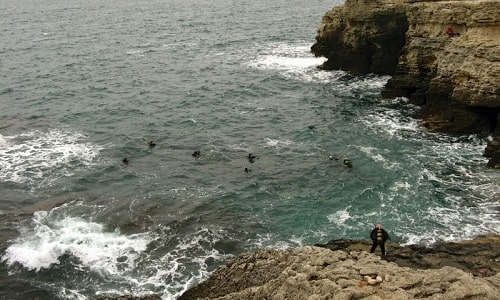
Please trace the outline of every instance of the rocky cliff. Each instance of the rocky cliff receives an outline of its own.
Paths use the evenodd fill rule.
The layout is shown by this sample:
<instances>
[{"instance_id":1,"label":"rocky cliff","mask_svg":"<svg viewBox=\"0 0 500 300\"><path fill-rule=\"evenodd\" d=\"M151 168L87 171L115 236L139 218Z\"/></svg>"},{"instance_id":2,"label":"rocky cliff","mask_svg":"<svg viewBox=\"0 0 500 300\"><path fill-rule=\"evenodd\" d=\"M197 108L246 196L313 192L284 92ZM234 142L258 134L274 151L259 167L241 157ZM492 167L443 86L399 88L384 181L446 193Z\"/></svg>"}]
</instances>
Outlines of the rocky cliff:
<instances>
[{"instance_id":1,"label":"rocky cliff","mask_svg":"<svg viewBox=\"0 0 500 300\"><path fill-rule=\"evenodd\" d=\"M212 299L227 300L282 299L339 299L394 300L423 298L430 299L500 299L500 236L492 235L461 243L444 243L431 248L418 246L402 247L395 244L388 245L389 255L383 259L377 254L367 253L370 245L364 241L335 240L323 245L309 246L288 250L261 249L254 252L242 254L226 265L216 270L208 280L185 292L178 300Z\"/></svg>"},{"instance_id":2,"label":"rocky cliff","mask_svg":"<svg viewBox=\"0 0 500 300\"><path fill-rule=\"evenodd\" d=\"M499 96L500 74L500 1L496 0L455 1L407 0L347 0L344 5L332 9L325 14L319 27L315 43L311 49L314 54L328 58L321 68L330 69L340 69L355 73L371 73L392 75L382 94L387 97L403 96L408 98L414 103L425 106L422 112L423 123L428 129L455 134L467 134L476 133L493 136L483 154L490 158L489 167L500 167L500 100ZM444 32L448 27L452 28L454 35L448 35Z\"/></svg>"}]
</instances>

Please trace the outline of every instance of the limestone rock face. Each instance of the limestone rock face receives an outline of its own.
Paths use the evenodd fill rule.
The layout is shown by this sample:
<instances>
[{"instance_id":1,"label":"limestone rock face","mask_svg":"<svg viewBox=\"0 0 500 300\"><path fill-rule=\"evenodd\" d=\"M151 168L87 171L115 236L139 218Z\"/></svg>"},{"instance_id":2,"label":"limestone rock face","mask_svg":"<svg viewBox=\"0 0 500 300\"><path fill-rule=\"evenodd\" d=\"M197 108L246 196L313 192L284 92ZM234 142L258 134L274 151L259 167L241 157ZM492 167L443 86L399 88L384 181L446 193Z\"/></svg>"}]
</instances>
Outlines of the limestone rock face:
<instances>
[{"instance_id":1,"label":"limestone rock face","mask_svg":"<svg viewBox=\"0 0 500 300\"><path fill-rule=\"evenodd\" d=\"M491 272L486 274L481 267L478 277L464 270L446 265L433 269L419 269L399 266L395 263L381 258L377 255L366 252L370 245L363 242L343 241L344 247L338 250L334 250L325 245L321 247L308 246L290 250L281 250L261 249L251 253L242 254L225 266L216 270L208 280L185 292L178 300L211 299L227 300L274 299L377 299L393 300L422 298L431 299L497 299L500 294L500 273ZM493 240L481 241L479 248L485 246L494 252L486 255L488 263L500 264L490 259L492 255L498 260L500 239L492 236ZM436 262L421 249L418 256L410 247L404 249L409 256L406 261L420 258L429 260L430 265ZM443 246L443 252L448 251L447 257L451 259L454 255L452 250L472 246L475 242L468 243ZM356 250L357 246L365 249ZM476 258L483 255L477 253ZM333 242L333 247L339 246Z\"/></svg>"},{"instance_id":2,"label":"limestone rock face","mask_svg":"<svg viewBox=\"0 0 500 300\"><path fill-rule=\"evenodd\" d=\"M405 42L405 33L408 27L404 6L396 1L362 0L346 1L344 6L336 7L325 14L318 30L317 43L312 46L312 52L317 56L324 56L328 58L322 68L326 69L340 69L356 73L366 73L389 74L394 73L399 56L399 53Z\"/></svg>"},{"instance_id":3,"label":"limestone rock face","mask_svg":"<svg viewBox=\"0 0 500 300\"><path fill-rule=\"evenodd\" d=\"M408 98L414 103L425 106L422 115L425 126L430 129L455 134L495 134L484 155L490 158L489 166L493 167L500 166L500 137L497 129L500 110L500 0L458 0L452 1L422 0L347 0L343 6L336 7L325 14L319 27L315 43L311 49L314 54L328 58L327 62L321 67L325 69L341 69L356 73L372 72L392 75L382 94L388 97L404 96ZM448 37L444 31L450 26L458 36Z\"/></svg>"}]
</instances>

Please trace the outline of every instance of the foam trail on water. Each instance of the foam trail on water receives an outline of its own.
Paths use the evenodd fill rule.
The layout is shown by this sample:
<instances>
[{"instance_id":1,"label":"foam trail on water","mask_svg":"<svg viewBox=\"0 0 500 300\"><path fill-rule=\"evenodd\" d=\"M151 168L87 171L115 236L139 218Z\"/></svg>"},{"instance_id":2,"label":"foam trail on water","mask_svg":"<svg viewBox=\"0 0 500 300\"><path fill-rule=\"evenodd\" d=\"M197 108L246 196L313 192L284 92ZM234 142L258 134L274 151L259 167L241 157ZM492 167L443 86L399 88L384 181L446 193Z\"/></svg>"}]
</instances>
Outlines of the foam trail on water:
<instances>
[{"instance_id":1,"label":"foam trail on water","mask_svg":"<svg viewBox=\"0 0 500 300\"><path fill-rule=\"evenodd\" d=\"M287 139L285 140L266 138L265 143L266 146L272 148L279 149L283 147L287 147L291 145L292 143L293 142Z\"/></svg>"},{"instance_id":2,"label":"foam trail on water","mask_svg":"<svg viewBox=\"0 0 500 300\"><path fill-rule=\"evenodd\" d=\"M32 188L35 188L50 184L59 177L71 176L74 170L82 167L86 167L93 164L101 149L99 146L85 142L86 137L83 133L66 130L57 129L53 129L48 131L42 131L36 130L18 135L6 137L9 142L2 144L0 141L0 167L2 171L0 174L0 180L26 184Z\"/></svg>"}]
</instances>

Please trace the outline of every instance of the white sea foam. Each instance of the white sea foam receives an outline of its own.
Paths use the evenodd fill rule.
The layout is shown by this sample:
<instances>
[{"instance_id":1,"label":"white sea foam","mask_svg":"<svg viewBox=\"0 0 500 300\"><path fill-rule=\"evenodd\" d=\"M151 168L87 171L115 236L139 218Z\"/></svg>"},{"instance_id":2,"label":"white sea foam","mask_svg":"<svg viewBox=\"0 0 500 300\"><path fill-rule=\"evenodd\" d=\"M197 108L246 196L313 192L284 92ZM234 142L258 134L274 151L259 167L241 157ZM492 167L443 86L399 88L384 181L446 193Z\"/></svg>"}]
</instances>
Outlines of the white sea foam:
<instances>
[{"instance_id":1,"label":"white sea foam","mask_svg":"<svg viewBox=\"0 0 500 300\"><path fill-rule=\"evenodd\" d=\"M338 226L349 228L351 228L351 226L347 225L346 222L347 220L351 219L351 217L348 211L349 207L348 208L341 210L339 210L334 213L327 216L329 222L334 223Z\"/></svg>"},{"instance_id":2,"label":"white sea foam","mask_svg":"<svg viewBox=\"0 0 500 300\"><path fill-rule=\"evenodd\" d=\"M87 300L88 298L80 293L80 292L76 290L73 290L63 287L62 286L61 291L58 292L58 296L62 299L71 300Z\"/></svg>"},{"instance_id":3,"label":"white sea foam","mask_svg":"<svg viewBox=\"0 0 500 300\"><path fill-rule=\"evenodd\" d=\"M138 234L127 236L123 235L118 232L107 232L101 224L75 217L54 218L51 214L45 211L40 211L33 214L33 228L23 228L20 236L6 250L1 259L10 266L17 262L28 270L38 271L42 269L47 269L56 264L60 264L60 258L66 254L77 257L81 266L100 274L105 278L119 276L134 268L136 260L151 240L146 234ZM116 262L119 257L127 257L120 262Z\"/></svg>"},{"instance_id":4,"label":"white sea foam","mask_svg":"<svg viewBox=\"0 0 500 300\"><path fill-rule=\"evenodd\" d=\"M3 135L0 134L0 146L5 145L7 143Z\"/></svg>"},{"instance_id":5,"label":"white sea foam","mask_svg":"<svg viewBox=\"0 0 500 300\"><path fill-rule=\"evenodd\" d=\"M250 151L250 146L245 143L239 143L237 144L231 144L227 145L228 148L232 150L239 151Z\"/></svg>"},{"instance_id":6,"label":"white sea foam","mask_svg":"<svg viewBox=\"0 0 500 300\"><path fill-rule=\"evenodd\" d=\"M288 249L302 246L304 243L305 237L301 236L293 236L288 240L281 240L274 234L268 233L263 234L259 234L252 244L249 248L251 249L270 248L280 250L284 250Z\"/></svg>"},{"instance_id":7,"label":"white sea foam","mask_svg":"<svg viewBox=\"0 0 500 300\"><path fill-rule=\"evenodd\" d=\"M399 109L390 109L384 108L384 110L375 111L362 120L363 124L370 128L373 128L374 130L387 132L389 136L399 139L404 139L408 134L406 133L415 134L421 129L418 123L417 119L403 116Z\"/></svg>"},{"instance_id":8,"label":"white sea foam","mask_svg":"<svg viewBox=\"0 0 500 300\"><path fill-rule=\"evenodd\" d=\"M282 149L280 148L288 146L292 144L292 141L285 139L287 140L274 139L270 138L266 138L265 143L266 146L269 147L277 149Z\"/></svg>"},{"instance_id":9,"label":"white sea foam","mask_svg":"<svg viewBox=\"0 0 500 300\"><path fill-rule=\"evenodd\" d=\"M389 189L393 191L398 191L402 189L406 190L410 190L411 188L411 184L405 181L401 181L399 182L395 182L393 186Z\"/></svg>"},{"instance_id":10,"label":"white sea foam","mask_svg":"<svg viewBox=\"0 0 500 300\"><path fill-rule=\"evenodd\" d=\"M272 69L288 71L293 72L300 72L304 70L309 68L314 67L325 61L321 58L309 57L292 57L280 56L280 54L276 54L274 55L264 55L256 62L254 64L256 67L264 69Z\"/></svg>"},{"instance_id":11,"label":"white sea foam","mask_svg":"<svg viewBox=\"0 0 500 300\"><path fill-rule=\"evenodd\" d=\"M324 72L316 68L324 63L326 59L321 57L315 57L310 53L310 43L300 42L296 44L278 43L270 43L266 45L257 45L254 50L250 49L250 53L255 52L253 57L246 52L244 56L252 58L246 62L247 67L263 70L275 71L286 78L308 82L327 82L332 80L332 78L339 77L344 72Z\"/></svg>"},{"instance_id":12,"label":"white sea foam","mask_svg":"<svg viewBox=\"0 0 500 300\"><path fill-rule=\"evenodd\" d=\"M392 170L396 170L400 168L400 164L397 162L390 161L386 156L390 155L389 150L385 149L380 149L372 147L360 146L359 148L361 152L365 153L365 154L373 160L377 162L380 162L385 169Z\"/></svg>"},{"instance_id":13,"label":"white sea foam","mask_svg":"<svg viewBox=\"0 0 500 300\"><path fill-rule=\"evenodd\" d=\"M403 244L431 244L438 241L456 241L473 238L478 235L494 232L500 233L500 221L498 217L498 208L494 204L499 191L499 186L483 173L469 168L458 167L453 169L451 174L447 175L439 174L439 168L434 171L424 167L422 172L414 177L406 175L410 181L403 181L397 182L390 188L391 194L383 201L391 204L391 218L398 217L400 225L395 230ZM454 166L449 161L441 168L449 169ZM409 199L417 199L419 200L410 202ZM412 211L412 213L403 213L407 211Z\"/></svg>"},{"instance_id":14,"label":"white sea foam","mask_svg":"<svg viewBox=\"0 0 500 300\"><path fill-rule=\"evenodd\" d=\"M101 149L99 146L84 141L86 137L83 133L59 129L54 129L47 131L42 131L36 130L18 135L6 137L9 142L0 147L0 167L2 171L0 174L0 180L26 184L33 188L49 184L57 178L72 175L75 168L92 165Z\"/></svg>"},{"instance_id":15,"label":"white sea foam","mask_svg":"<svg viewBox=\"0 0 500 300\"><path fill-rule=\"evenodd\" d=\"M209 262L217 262L224 261L232 256L224 254L217 250L212 246L216 242L222 240L225 236L223 231L212 230L201 226L197 231L193 231L186 234L175 237L176 241L175 247L160 257L150 262L148 275L141 277L141 285L145 286L150 285L161 287L163 294L162 298L170 300L176 299L191 286L207 278L209 274Z\"/></svg>"}]
</instances>

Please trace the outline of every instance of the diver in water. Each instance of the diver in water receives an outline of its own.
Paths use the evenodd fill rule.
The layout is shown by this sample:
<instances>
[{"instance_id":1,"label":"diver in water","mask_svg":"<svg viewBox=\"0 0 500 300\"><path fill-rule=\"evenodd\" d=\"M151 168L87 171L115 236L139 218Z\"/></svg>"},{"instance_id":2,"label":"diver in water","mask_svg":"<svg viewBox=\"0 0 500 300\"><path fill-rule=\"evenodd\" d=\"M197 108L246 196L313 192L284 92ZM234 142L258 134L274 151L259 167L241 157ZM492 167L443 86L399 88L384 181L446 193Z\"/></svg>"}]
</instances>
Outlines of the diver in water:
<instances>
[{"instance_id":1,"label":"diver in water","mask_svg":"<svg viewBox=\"0 0 500 300\"><path fill-rule=\"evenodd\" d=\"M347 158L343 160L343 164L347 167L350 168L354 167L352 165L352 162L348 159Z\"/></svg>"},{"instance_id":2,"label":"diver in water","mask_svg":"<svg viewBox=\"0 0 500 300\"><path fill-rule=\"evenodd\" d=\"M338 161L338 158L336 156L330 155L329 156L329 160L333 160Z\"/></svg>"}]
</instances>

